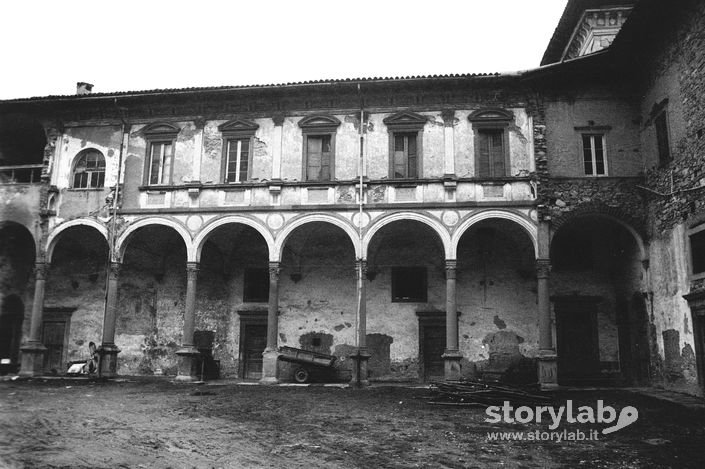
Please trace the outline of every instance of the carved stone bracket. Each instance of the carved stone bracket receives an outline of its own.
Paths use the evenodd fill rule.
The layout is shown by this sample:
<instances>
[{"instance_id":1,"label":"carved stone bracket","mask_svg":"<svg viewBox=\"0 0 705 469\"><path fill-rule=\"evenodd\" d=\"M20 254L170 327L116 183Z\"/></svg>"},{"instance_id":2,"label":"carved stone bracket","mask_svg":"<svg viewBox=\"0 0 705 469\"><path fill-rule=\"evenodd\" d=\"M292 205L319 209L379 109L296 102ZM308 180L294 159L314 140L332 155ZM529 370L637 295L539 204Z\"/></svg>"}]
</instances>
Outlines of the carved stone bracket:
<instances>
[{"instance_id":1,"label":"carved stone bracket","mask_svg":"<svg viewBox=\"0 0 705 469\"><path fill-rule=\"evenodd\" d=\"M197 278L198 273L200 269L200 264L197 262L187 262L187 279L189 280L193 280Z\"/></svg>"},{"instance_id":2,"label":"carved stone bracket","mask_svg":"<svg viewBox=\"0 0 705 469\"><path fill-rule=\"evenodd\" d=\"M45 262L36 262L35 264L34 271L36 280L46 280L50 268L50 264Z\"/></svg>"},{"instance_id":3,"label":"carved stone bracket","mask_svg":"<svg viewBox=\"0 0 705 469\"><path fill-rule=\"evenodd\" d=\"M110 265L110 270L109 274L111 279L117 280L119 278L122 267L122 263L120 262L111 262Z\"/></svg>"},{"instance_id":4,"label":"carved stone bracket","mask_svg":"<svg viewBox=\"0 0 705 469\"><path fill-rule=\"evenodd\" d=\"M457 272L457 260L447 260L446 259L445 264L446 280L448 278L452 279L456 278Z\"/></svg>"}]
</instances>

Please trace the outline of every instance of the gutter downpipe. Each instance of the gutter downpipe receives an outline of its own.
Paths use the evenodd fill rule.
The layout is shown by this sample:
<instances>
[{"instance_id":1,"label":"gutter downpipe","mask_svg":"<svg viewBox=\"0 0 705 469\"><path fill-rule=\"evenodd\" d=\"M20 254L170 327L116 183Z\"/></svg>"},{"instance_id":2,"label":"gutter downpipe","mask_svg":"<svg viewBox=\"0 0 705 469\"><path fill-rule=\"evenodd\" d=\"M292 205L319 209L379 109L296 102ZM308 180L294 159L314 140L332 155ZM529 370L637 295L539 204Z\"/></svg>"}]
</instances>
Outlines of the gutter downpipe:
<instances>
[{"instance_id":1,"label":"gutter downpipe","mask_svg":"<svg viewBox=\"0 0 705 469\"><path fill-rule=\"evenodd\" d=\"M358 207L358 241L360 256L357 260L357 297L356 328L356 342L354 384L356 386L363 386L367 383L366 368L367 352L366 347L366 306L364 278L365 264L363 249L363 225L364 203L364 145L365 141L364 136L364 109L361 92L361 87L358 82L357 88L360 105L360 116L359 133L360 151L358 164L359 168Z\"/></svg>"}]
</instances>

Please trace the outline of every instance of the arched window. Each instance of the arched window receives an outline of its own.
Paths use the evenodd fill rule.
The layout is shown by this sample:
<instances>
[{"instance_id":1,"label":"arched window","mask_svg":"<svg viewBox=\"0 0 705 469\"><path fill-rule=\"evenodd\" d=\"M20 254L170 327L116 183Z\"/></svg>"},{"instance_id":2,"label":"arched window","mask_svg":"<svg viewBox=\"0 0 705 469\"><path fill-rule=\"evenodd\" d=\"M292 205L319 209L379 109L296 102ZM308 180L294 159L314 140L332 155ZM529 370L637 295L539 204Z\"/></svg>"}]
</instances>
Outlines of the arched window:
<instances>
[{"instance_id":1,"label":"arched window","mask_svg":"<svg viewBox=\"0 0 705 469\"><path fill-rule=\"evenodd\" d=\"M78 155L73 172L73 188L100 188L104 186L105 174L105 159L101 152L94 150L85 150Z\"/></svg>"}]
</instances>

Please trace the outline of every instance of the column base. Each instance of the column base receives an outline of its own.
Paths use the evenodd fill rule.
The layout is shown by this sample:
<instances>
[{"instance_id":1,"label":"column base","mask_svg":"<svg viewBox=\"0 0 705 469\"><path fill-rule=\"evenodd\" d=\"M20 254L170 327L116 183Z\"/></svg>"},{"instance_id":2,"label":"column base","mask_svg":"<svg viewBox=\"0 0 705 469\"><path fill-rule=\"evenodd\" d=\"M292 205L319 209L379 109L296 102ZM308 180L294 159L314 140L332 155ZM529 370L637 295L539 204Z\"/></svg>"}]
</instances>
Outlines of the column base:
<instances>
[{"instance_id":1,"label":"column base","mask_svg":"<svg viewBox=\"0 0 705 469\"><path fill-rule=\"evenodd\" d=\"M463 357L462 353L456 350L446 350L442 357L444 360L444 378L446 381L451 380L459 380L462 376L462 370L461 361Z\"/></svg>"},{"instance_id":2,"label":"column base","mask_svg":"<svg viewBox=\"0 0 705 469\"><path fill-rule=\"evenodd\" d=\"M558 387L557 376L557 356L555 352L551 350L543 350L539 352L538 359L538 379L539 383L542 388L553 388Z\"/></svg>"},{"instance_id":3,"label":"column base","mask_svg":"<svg viewBox=\"0 0 705 469\"><path fill-rule=\"evenodd\" d=\"M177 382L193 382L203 378L200 373L199 364L200 353L194 346L184 346L175 352L179 357L179 362L178 373L176 379Z\"/></svg>"},{"instance_id":4,"label":"column base","mask_svg":"<svg viewBox=\"0 0 705 469\"><path fill-rule=\"evenodd\" d=\"M99 376L103 378L113 378L117 376L117 356L121 350L114 344L102 344L98 350L100 357Z\"/></svg>"},{"instance_id":5,"label":"column base","mask_svg":"<svg viewBox=\"0 0 705 469\"><path fill-rule=\"evenodd\" d=\"M19 374L22 377L33 377L43 375L44 356L47 349L41 342L28 342L21 347L21 364Z\"/></svg>"},{"instance_id":6,"label":"column base","mask_svg":"<svg viewBox=\"0 0 705 469\"><path fill-rule=\"evenodd\" d=\"M348 357L353 360L352 375L350 384L355 387L365 387L369 385L368 374L368 361L371 355L366 348L360 348L355 351L356 352Z\"/></svg>"},{"instance_id":7,"label":"column base","mask_svg":"<svg viewBox=\"0 0 705 469\"><path fill-rule=\"evenodd\" d=\"M262 384L270 385L279 383L278 374L279 376L278 367L278 360L280 353L276 350L265 350L263 353L263 359L262 376L259 382Z\"/></svg>"}]
</instances>

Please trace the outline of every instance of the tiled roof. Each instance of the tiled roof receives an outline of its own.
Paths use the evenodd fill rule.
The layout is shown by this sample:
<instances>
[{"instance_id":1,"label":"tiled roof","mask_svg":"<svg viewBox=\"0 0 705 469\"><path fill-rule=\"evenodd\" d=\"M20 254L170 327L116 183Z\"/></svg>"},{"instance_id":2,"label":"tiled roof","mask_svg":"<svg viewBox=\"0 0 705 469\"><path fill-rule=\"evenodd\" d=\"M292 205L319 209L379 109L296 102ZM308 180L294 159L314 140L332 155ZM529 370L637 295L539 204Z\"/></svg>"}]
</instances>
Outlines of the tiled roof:
<instances>
[{"instance_id":1,"label":"tiled roof","mask_svg":"<svg viewBox=\"0 0 705 469\"><path fill-rule=\"evenodd\" d=\"M68 95L56 95L0 100L0 103L19 102L39 100L74 100L128 96L138 96L170 93L172 94L238 90L245 89L260 89L319 85L351 83L387 82L404 81L416 81L446 79L454 79L481 78L507 76L499 73L475 73L471 74L455 74L389 77L347 78L343 79L315 80L295 82L230 86L197 87L177 88L168 88L128 91L97 93L92 93L81 95L74 94Z\"/></svg>"}]
</instances>

